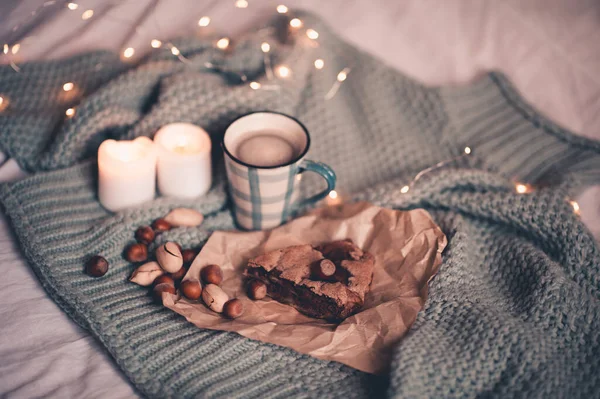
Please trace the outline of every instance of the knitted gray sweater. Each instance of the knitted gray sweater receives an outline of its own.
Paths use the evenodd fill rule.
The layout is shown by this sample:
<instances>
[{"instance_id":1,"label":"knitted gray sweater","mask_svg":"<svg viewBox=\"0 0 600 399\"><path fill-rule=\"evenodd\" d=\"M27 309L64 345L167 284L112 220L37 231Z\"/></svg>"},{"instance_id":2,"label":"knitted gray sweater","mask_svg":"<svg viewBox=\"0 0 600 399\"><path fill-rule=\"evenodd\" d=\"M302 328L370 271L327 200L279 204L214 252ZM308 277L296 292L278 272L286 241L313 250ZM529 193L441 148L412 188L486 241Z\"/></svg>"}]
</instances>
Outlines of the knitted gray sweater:
<instances>
[{"instance_id":1,"label":"knitted gray sweater","mask_svg":"<svg viewBox=\"0 0 600 399\"><path fill-rule=\"evenodd\" d=\"M21 65L22 73L0 66L0 92L11 101L0 114L0 147L34 175L17 183L1 185L0 197L24 253L48 293L77 322L98 338L139 391L150 397L370 397L384 395L410 397L593 397L600 389L600 290L600 252L568 203L567 191L599 180L600 145L566 132L530 109L500 75L487 75L472 85L453 88L426 88L337 39L317 20L304 15L305 24L321 33L317 49L297 38L286 45L277 44L285 21L273 20L274 30L257 31L225 57L208 40L186 39L175 44L191 62L181 63L166 48L156 52L134 67L123 65L115 56L105 53L86 54L67 60ZM94 155L102 139L151 135L163 124L182 120L198 124L209 130L216 144L226 125L238 115L256 109L269 109L293 114L305 123L314 137L310 157L330 164L338 174L340 191L380 205L403 209L422 207L428 209L450 238L440 273L431 284L430 297L412 330L394 349L392 365L384 376L371 376L333 362L320 361L288 349L243 338L235 334L198 329L174 313L153 304L144 289L126 281L133 268L122 257L121 250L133 239L133 230L179 205L196 207L208 216L202 227L175 229L161 236L159 240L175 240L187 247L201 245L214 229L232 229L221 167L217 167L214 188L204 197L192 202L160 198L142 207L111 215L97 202ZM235 80L240 72L266 84L260 43L266 39L271 43L274 61L291 66L294 78L275 80L280 90L253 90ZM421 178L407 194L399 191L419 170L462 153L467 144L474 150L471 156ZM93 280L82 272L88 256L100 253L112 264L105 277ZM353 69L333 100L323 100L338 72L347 65ZM528 195L515 194L511 180L527 181L541 188ZM75 117L64 121L64 110L77 103ZM326 59L323 71L313 68L315 58ZM63 83L74 82L74 91L62 92ZM209 60L220 72L205 69ZM319 187L307 184L306 195ZM215 152L217 166L223 161Z\"/></svg>"}]
</instances>

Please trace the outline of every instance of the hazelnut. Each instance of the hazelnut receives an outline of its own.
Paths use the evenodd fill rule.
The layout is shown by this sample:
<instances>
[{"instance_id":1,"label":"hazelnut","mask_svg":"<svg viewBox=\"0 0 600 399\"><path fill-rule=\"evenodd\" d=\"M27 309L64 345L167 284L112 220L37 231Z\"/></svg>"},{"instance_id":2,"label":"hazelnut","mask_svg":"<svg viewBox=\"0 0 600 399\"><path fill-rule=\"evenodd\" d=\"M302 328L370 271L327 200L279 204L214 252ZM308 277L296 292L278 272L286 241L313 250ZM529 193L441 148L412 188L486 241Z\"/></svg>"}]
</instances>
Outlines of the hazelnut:
<instances>
[{"instance_id":1,"label":"hazelnut","mask_svg":"<svg viewBox=\"0 0 600 399\"><path fill-rule=\"evenodd\" d=\"M185 275L187 273L187 269L185 267L181 267L178 272L172 273L169 275L174 279L172 280L178 281L182 279Z\"/></svg>"},{"instance_id":2,"label":"hazelnut","mask_svg":"<svg viewBox=\"0 0 600 399\"><path fill-rule=\"evenodd\" d=\"M148 245L152 243L154 241L155 235L154 230L149 226L141 226L136 230L135 235L136 240L141 243Z\"/></svg>"},{"instance_id":3,"label":"hazelnut","mask_svg":"<svg viewBox=\"0 0 600 399\"><path fill-rule=\"evenodd\" d=\"M202 289L199 281L194 279L186 280L181 283L181 290L184 296L191 300L197 300L201 297Z\"/></svg>"},{"instance_id":4,"label":"hazelnut","mask_svg":"<svg viewBox=\"0 0 600 399\"><path fill-rule=\"evenodd\" d=\"M147 286L151 285L155 281L157 277L165 273L160 267L157 262L148 262L139 267L135 270L130 278L130 281L142 286Z\"/></svg>"},{"instance_id":5,"label":"hazelnut","mask_svg":"<svg viewBox=\"0 0 600 399\"><path fill-rule=\"evenodd\" d=\"M223 310L223 314L227 317L233 319L237 318L243 314L244 310L243 302L235 297L224 304Z\"/></svg>"},{"instance_id":6,"label":"hazelnut","mask_svg":"<svg viewBox=\"0 0 600 399\"><path fill-rule=\"evenodd\" d=\"M162 283L155 285L152 292L154 298L157 302L162 303L162 294L166 292L167 293L175 295L176 291L174 285L173 285L166 283Z\"/></svg>"},{"instance_id":7,"label":"hazelnut","mask_svg":"<svg viewBox=\"0 0 600 399\"><path fill-rule=\"evenodd\" d=\"M106 274L107 270L108 272L109 265L108 261L102 256L96 255L89 259L86 265L86 273L93 277L100 277Z\"/></svg>"},{"instance_id":8,"label":"hazelnut","mask_svg":"<svg viewBox=\"0 0 600 399\"><path fill-rule=\"evenodd\" d=\"M267 288L266 284L259 280L251 280L248 284L247 288L247 292L249 297L254 300L259 300L265 298L267 293Z\"/></svg>"},{"instance_id":9,"label":"hazelnut","mask_svg":"<svg viewBox=\"0 0 600 399\"><path fill-rule=\"evenodd\" d=\"M169 230L172 228L171 224L167 222L167 221L161 218L158 218L160 219L156 219L152 224L152 228L156 231L154 232L164 232Z\"/></svg>"},{"instance_id":10,"label":"hazelnut","mask_svg":"<svg viewBox=\"0 0 600 399\"><path fill-rule=\"evenodd\" d=\"M170 242L161 245L157 248L155 253L157 260L161 267L167 272L172 273L176 273L181 269L183 265L183 261L181 253L176 243Z\"/></svg>"},{"instance_id":11,"label":"hazelnut","mask_svg":"<svg viewBox=\"0 0 600 399\"><path fill-rule=\"evenodd\" d=\"M146 245L141 243L136 243L129 246L126 250L125 254L125 258L129 261L133 263L146 261L148 257L148 251Z\"/></svg>"},{"instance_id":12,"label":"hazelnut","mask_svg":"<svg viewBox=\"0 0 600 399\"><path fill-rule=\"evenodd\" d=\"M153 283L154 285L165 284L169 284L173 286L174 288L175 284L175 283L173 279L168 275L161 275L155 279Z\"/></svg>"},{"instance_id":13,"label":"hazelnut","mask_svg":"<svg viewBox=\"0 0 600 399\"><path fill-rule=\"evenodd\" d=\"M311 265L311 270L312 278L316 280L330 280L334 275L336 271L336 266L331 260L327 259L322 259L322 260L315 262Z\"/></svg>"},{"instance_id":14,"label":"hazelnut","mask_svg":"<svg viewBox=\"0 0 600 399\"><path fill-rule=\"evenodd\" d=\"M204 267L201 271L200 275L203 282L207 284L211 284L220 285L223 280L223 274L221 269L218 265L212 264Z\"/></svg>"},{"instance_id":15,"label":"hazelnut","mask_svg":"<svg viewBox=\"0 0 600 399\"><path fill-rule=\"evenodd\" d=\"M218 313L222 313L224 304L229 300L228 296L219 286L212 284L207 284L202 291L202 298L207 307L212 310Z\"/></svg>"},{"instance_id":16,"label":"hazelnut","mask_svg":"<svg viewBox=\"0 0 600 399\"><path fill-rule=\"evenodd\" d=\"M186 249L182 251L182 257L185 265L186 264L191 264L194 260L196 256L196 251L191 249Z\"/></svg>"}]
</instances>

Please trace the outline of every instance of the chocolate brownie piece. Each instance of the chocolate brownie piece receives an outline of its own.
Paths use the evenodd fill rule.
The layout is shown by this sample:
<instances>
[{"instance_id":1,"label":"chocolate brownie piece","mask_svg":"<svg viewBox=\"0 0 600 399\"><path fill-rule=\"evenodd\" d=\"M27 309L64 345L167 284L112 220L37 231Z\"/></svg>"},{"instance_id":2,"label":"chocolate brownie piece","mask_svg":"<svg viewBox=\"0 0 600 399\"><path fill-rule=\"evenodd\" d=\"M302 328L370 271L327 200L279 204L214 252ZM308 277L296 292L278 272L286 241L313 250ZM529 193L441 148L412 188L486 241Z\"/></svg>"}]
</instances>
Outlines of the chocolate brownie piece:
<instances>
[{"instance_id":1,"label":"chocolate brownie piece","mask_svg":"<svg viewBox=\"0 0 600 399\"><path fill-rule=\"evenodd\" d=\"M264 254L249 260L245 273L246 277L261 280L267 285L268 295L280 302L294 306L299 311L312 317L336 321L346 318L362 307L371 282L374 265L374 257L369 253L361 250L350 241L345 240L324 244L316 248L309 245L292 246ZM331 280L321 280L316 278L313 272L315 264L329 258L336 266L336 273Z\"/></svg>"}]
</instances>

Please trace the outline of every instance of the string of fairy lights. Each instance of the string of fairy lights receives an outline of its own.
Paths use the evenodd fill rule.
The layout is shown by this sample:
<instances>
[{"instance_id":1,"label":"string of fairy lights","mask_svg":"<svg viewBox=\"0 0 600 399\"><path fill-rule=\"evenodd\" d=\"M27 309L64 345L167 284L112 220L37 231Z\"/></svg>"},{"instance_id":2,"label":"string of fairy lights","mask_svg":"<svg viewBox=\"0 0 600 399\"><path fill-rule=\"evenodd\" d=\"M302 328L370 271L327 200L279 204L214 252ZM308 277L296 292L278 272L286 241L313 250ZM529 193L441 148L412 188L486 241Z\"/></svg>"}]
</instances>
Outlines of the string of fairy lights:
<instances>
[{"instance_id":1,"label":"string of fairy lights","mask_svg":"<svg viewBox=\"0 0 600 399\"><path fill-rule=\"evenodd\" d=\"M292 70L287 64L273 65L271 57L271 44L267 41L263 41L260 46L262 52L266 78L269 84L264 84L257 81L248 82L245 75L239 75L240 80L254 90L280 90L277 79L289 79L293 74ZM413 177L411 181L400 189L400 194L407 194L416 183L424 176L429 173L470 155L472 151L472 147L466 146L462 154L454 158L443 161L422 170ZM314 28L306 27L300 18L290 16L289 23L290 30L296 34L303 32L305 39L311 47L318 47L319 34ZM9 58L9 63L16 73L22 73L16 61L16 57L22 48L22 42L11 43L4 43L2 47L2 53ZM324 97L325 101L333 99L339 91L342 85L347 79L351 71L351 67L345 67L337 73L336 79ZM149 44L152 49L168 48L173 56L185 63L190 62L173 43L156 38L152 38ZM92 19L96 12L90 8L85 8L77 2L68 2L65 7L72 12L80 12L80 18L85 21ZM325 200L328 205L335 205L343 202L343 196L334 189ZM214 46L223 51L230 49L231 41L229 37L221 37L215 41ZM533 192L534 188L530 185L517 182L515 186L515 193L524 195ZM136 53L136 47L125 47L120 54L123 60L132 60ZM211 23L211 17L203 14L197 21L197 27L206 29ZM8 108L10 101L7 96L0 93L0 113ZM327 66L324 58L316 58L313 63L315 70L322 70ZM249 7L249 0L234 0L234 6L239 9L245 9ZM65 82L62 88L64 92L68 93L76 89L75 82ZM280 4L275 7L277 13L289 15L290 11L286 5ZM75 117L76 113L76 107L70 107L64 111L67 119ZM576 214L580 215L580 207L576 201L568 200ZM40 8L57 5L58 0L48 0ZM213 69L216 67L209 63L205 63L206 69ZM36 15L40 9L33 11L32 15ZM136 30L141 28L136 26Z\"/></svg>"}]
</instances>

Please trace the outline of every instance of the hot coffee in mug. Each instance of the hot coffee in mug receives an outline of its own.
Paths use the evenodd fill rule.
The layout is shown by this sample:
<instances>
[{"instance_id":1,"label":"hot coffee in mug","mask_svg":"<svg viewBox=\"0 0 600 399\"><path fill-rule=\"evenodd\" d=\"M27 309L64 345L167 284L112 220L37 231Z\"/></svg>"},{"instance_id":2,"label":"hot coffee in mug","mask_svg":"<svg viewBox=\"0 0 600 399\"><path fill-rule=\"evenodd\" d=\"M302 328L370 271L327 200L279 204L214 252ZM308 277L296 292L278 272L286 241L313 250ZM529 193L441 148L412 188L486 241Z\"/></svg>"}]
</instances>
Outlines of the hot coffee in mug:
<instances>
[{"instance_id":1,"label":"hot coffee in mug","mask_svg":"<svg viewBox=\"0 0 600 399\"><path fill-rule=\"evenodd\" d=\"M275 227L287 221L295 207L315 202L325 197L335 186L335 174L331 168L325 164L304 159L310 147L310 136L304 125L292 117L280 113L264 111L251 113L238 118L227 128L222 143L225 154L225 162L230 192L233 200L235 220L242 229L257 230ZM311 171L319 174L326 180L327 189L314 196L299 203L293 203L296 175L307 171Z\"/></svg>"}]
</instances>

